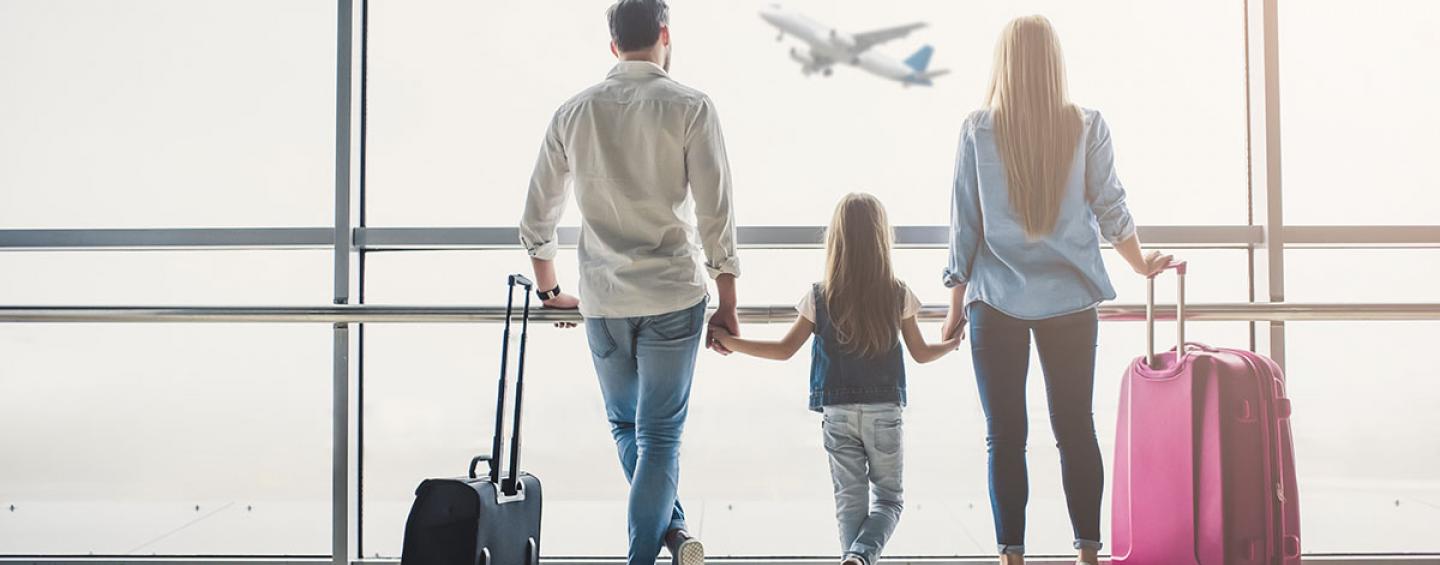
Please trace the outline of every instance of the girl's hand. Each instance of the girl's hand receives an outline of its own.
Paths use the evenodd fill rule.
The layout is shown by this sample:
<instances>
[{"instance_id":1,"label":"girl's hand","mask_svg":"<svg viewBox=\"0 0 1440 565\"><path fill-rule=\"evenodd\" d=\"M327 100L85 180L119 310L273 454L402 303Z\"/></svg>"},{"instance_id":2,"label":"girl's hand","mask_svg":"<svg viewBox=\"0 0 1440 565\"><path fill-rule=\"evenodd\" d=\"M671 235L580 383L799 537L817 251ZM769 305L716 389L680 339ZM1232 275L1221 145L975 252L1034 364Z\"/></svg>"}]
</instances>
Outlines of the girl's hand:
<instances>
[{"instance_id":1,"label":"girl's hand","mask_svg":"<svg viewBox=\"0 0 1440 565\"><path fill-rule=\"evenodd\" d=\"M967 321L963 314L952 307L947 314L945 321L942 326L941 335L941 342L947 342L953 340L957 342L957 348L959 340L963 339L964 327Z\"/></svg>"},{"instance_id":2,"label":"girl's hand","mask_svg":"<svg viewBox=\"0 0 1440 565\"><path fill-rule=\"evenodd\" d=\"M729 331L729 329L722 326L712 326L711 329L713 337L725 351L725 354L728 354L734 350L736 336Z\"/></svg>"}]
</instances>

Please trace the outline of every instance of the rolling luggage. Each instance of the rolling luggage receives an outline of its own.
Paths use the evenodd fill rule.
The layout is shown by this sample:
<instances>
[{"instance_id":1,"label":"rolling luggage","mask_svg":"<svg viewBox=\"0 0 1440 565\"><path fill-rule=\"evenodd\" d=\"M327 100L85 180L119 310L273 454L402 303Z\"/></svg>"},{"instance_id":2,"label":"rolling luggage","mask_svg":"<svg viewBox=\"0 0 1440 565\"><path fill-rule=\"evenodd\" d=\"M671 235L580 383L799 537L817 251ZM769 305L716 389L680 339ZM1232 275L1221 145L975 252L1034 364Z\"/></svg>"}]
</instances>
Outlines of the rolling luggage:
<instances>
[{"instance_id":1,"label":"rolling luggage","mask_svg":"<svg viewBox=\"0 0 1440 565\"><path fill-rule=\"evenodd\" d=\"M1291 405L1285 395L1284 376L1274 361L1246 350L1211 347L1184 341L1184 263L1175 263L1179 284L1177 309L1178 345L1174 351L1154 355L1154 277L1150 279L1147 303L1148 355L1134 360L1124 377L1118 417L1113 492L1113 563L1135 565L1300 565L1300 542L1298 502L1290 424Z\"/></svg>"},{"instance_id":2,"label":"rolling luggage","mask_svg":"<svg viewBox=\"0 0 1440 565\"><path fill-rule=\"evenodd\" d=\"M406 523L401 560L402 565L537 565L540 551L541 485L537 478L519 470L521 412L530 299L533 284L522 275L510 275L502 352L495 429L491 453L472 458L467 477L424 480L416 490L416 498ZM517 284L523 288L525 295L522 317L508 466L503 464L507 364L514 289ZM482 461L488 462L488 475L477 476L477 466Z\"/></svg>"}]
</instances>

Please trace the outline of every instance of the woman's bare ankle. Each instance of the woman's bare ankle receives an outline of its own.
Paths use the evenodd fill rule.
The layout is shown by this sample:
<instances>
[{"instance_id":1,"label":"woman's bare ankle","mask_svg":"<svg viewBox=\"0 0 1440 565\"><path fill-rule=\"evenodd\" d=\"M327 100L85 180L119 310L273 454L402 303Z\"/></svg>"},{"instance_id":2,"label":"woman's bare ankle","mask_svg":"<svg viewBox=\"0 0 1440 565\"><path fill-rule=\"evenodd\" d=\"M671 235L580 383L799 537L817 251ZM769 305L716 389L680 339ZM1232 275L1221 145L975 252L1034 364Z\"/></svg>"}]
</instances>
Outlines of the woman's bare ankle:
<instances>
[{"instance_id":1,"label":"woman's bare ankle","mask_svg":"<svg viewBox=\"0 0 1440 565\"><path fill-rule=\"evenodd\" d=\"M1077 557L1077 563L1083 563L1089 565L1099 565L1098 551L1094 549L1079 549Z\"/></svg>"},{"instance_id":2,"label":"woman's bare ankle","mask_svg":"<svg viewBox=\"0 0 1440 565\"><path fill-rule=\"evenodd\" d=\"M1024 565L1024 555L1005 553L1000 555L1000 565Z\"/></svg>"}]
</instances>

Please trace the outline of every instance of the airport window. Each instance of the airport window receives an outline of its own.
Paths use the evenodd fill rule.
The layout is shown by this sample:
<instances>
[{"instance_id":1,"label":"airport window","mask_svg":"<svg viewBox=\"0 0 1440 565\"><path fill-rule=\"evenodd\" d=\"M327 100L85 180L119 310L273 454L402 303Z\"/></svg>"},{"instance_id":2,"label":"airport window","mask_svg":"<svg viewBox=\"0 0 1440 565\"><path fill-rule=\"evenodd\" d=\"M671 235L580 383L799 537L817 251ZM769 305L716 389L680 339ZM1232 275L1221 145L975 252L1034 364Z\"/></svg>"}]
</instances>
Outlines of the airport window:
<instances>
[{"instance_id":1,"label":"airport window","mask_svg":"<svg viewBox=\"0 0 1440 565\"><path fill-rule=\"evenodd\" d=\"M348 285L347 305L495 307L504 303L505 274L528 271L527 255L512 238L544 128L559 104L611 69L604 1L350 0L12 0L0 6L0 418L0 558L129 560L149 556L313 558L332 554L332 518L351 519L350 556L388 561L400 555L404 523L420 478L461 474L469 457L489 451L500 329L496 323L6 323L7 308L158 306L326 307ZM740 302L784 312L821 274L824 252L803 228L781 236L774 226L824 226L843 193L868 190L887 204L891 222L917 233L946 224L959 124L984 102L997 32L1013 16L1041 12L1053 21L1066 51L1071 98L1107 117L1136 223L1189 262L1188 302L1201 305L1366 307L1389 303L1434 313L1440 257L1433 155L1440 147L1440 78L1422 55L1439 51L1440 5L1423 0L1322 0L914 2L672 0L673 78L708 93L719 109L734 179L737 224L753 239L741 248ZM1440 500L1436 370L1421 362L1440 325L1421 314L1417 321L1300 319L1283 324L1231 319L1189 322L1189 340L1286 354L1307 553L1360 563L1352 554L1440 554L1440 539L1430 534ZM835 550L834 502L817 417L805 409L810 345L786 363L700 353L685 436L680 495L712 558L829 557ZM524 465L545 480L545 557L610 559L626 554L626 494L583 329L534 323L531 328ZM909 365L905 515L886 555L925 558L991 556L995 550L986 478L985 428L968 347L931 365ZM1073 543L1036 355L1029 378L1029 554L1066 555ZM1262 134L1251 129L1265 118L1255 37L1262 6L1277 6L1284 226L1267 226ZM1146 344L1143 323L1108 320L1100 325L1094 413L1107 473L1113 468L1120 376ZM337 6L353 6L351 233L336 229ZM946 303L944 242L924 235L894 251L894 270L928 306ZM830 61L773 20L778 13L877 42L864 62ZM1103 254L1121 305L1143 304L1146 285L1108 248ZM334 375L349 379L349 424L336 428L331 413ZM575 287L578 253L567 243L554 262L563 286ZM333 431L349 433L351 462L342 469L331 462ZM350 494L345 514L334 513L331 485L338 467ZM347 274L337 275L334 234L351 241ZM787 323L745 324L746 335L780 337ZM1266 243L1297 229L1308 235L1272 256ZM1269 304L1268 275L1284 276L1284 305ZM1107 478L1102 539L1109 540L1111 484ZM1176 298L1168 277L1156 287L1161 304ZM1156 341L1169 345L1175 327L1163 322ZM572 201L562 226L580 221Z\"/></svg>"},{"instance_id":2,"label":"airport window","mask_svg":"<svg viewBox=\"0 0 1440 565\"><path fill-rule=\"evenodd\" d=\"M904 85L845 64L834 65L831 76L803 74L804 66L788 54L806 46L757 17L768 1L676 4L671 13L675 45L671 76L712 96L721 117L738 194L766 194L766 198L736 198L736 218L742 225L823 225L841 194L864 189L883 198L896 224L944 225L947 211L931 202L948 196L961 121L983 103L997 32L1011 16L1043 12L1054 20L1065 46L1074 101L1101 110L1113 128L1121 175L1141 222L1156 224L1245 224L1246 208L1244 11L1242 2L1121 2L1078 5L1061 1L1008 4L958 4L939 0L895 5L862 1L789 3L786 9L846 32L857 33L918 22L930 24L874 49L898 61L931 44L930 70L949 72L933 79L934 86ZM428 0L424 2L376 3L371 11L371 139L369 199L371 225L510 225L516 222L545 126L561 102L603 77L613 64L602 4L586 1L523 3L501 9L462 0Z\"/></svg>"},{"instance_id":3,"label":"airport window","mask_svg":"<svg viewBox=\"0 0 1440 565\"><path fill-rule=\"evenodd\" d=\"M0 113L0 166L5 190L0 191L0 225L9 228L137 228L325 225L331 221L333 175L335 10L333 3L271 1L241 5L213 0L124 2L17 0L0 5L0 74L5 84Z\"/></svg>"},{"instance_id":4,"label":"airport window","mask_svg":"<svg viewBox=\"0 0 1440 565\"><path fill-rule=\"evenodd\" d=\"M1440 148L1440 109L1429 102L1440 97L1437 70L1420 62L1418 54L1440 52L1440 36L1433 31L1440 22L1440 4L1416 0L1385 3L1383 11L1361 3L1333 0L1299 2L1288 0L1280 2L1282 120L1287 224L1389 225L1433 224L1440 215L1440 207L1429 197L1440 184L1440 171L1425 165ZM1348 198L1359 192L1364 198Z\"/></svg>"},{"instance_id":5,"label":"airport window","mask_svg":"<svg viewBox=\"0 0 1440 565\"><path fill-rule=\"evenodd\" d=\"M0 425L5 464L1 465L0 555L128 555L318 554L328 551L330 426L328 414L331 331L316 325L166 324L132 326L107 324L0 324ZM305 305L325 301L330 258L325 251L65 251L0 251L0 301L12 305L196 305Z\"/></svg>"}]
</instances>

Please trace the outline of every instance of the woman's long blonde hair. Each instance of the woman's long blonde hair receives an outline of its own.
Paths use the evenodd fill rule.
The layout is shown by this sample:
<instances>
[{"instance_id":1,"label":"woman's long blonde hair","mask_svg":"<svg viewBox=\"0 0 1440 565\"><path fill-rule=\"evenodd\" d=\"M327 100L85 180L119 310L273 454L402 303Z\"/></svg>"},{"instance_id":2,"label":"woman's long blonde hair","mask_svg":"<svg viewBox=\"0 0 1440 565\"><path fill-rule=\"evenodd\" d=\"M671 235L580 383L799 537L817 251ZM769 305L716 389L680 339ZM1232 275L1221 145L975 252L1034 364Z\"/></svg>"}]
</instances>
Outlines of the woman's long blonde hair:
<instances>
[{"instance_id":1,"label":"woman's long blonde hair","mask_svg":"<svg viewBox=\"0 0 1440 565\"><path fill-rule=\"evenodd\" d=\"M1083 125L1079 110L1068 99L1065 68L1059 40L1048 19L1036 15L1013 19L1004 29L996 48L993 73L986 104L992 110L998 148L1005 167L1011 205L1022 221L1028 236L1035 238L1051 233L1056 222L1063 194Z\"/></svg>"},{"instance_id":2,"label":"woman's long blonde hair","mask_svg":"<svg viewBox=\"0 0 1440 565\"><path fill-rule=\"evenodd\" d=\"M846 349L863 357L874 357L890 351L896 344L903 288L893 273L891 256L892 233L884 207L872 194L852 193L845 196L836 207L826 238L826 266L821 298L825 301L839 344Z\"/></svg>"}]
</instances>

